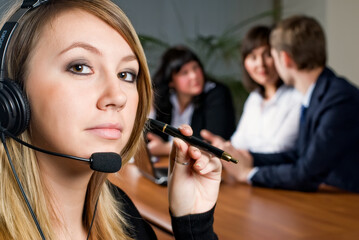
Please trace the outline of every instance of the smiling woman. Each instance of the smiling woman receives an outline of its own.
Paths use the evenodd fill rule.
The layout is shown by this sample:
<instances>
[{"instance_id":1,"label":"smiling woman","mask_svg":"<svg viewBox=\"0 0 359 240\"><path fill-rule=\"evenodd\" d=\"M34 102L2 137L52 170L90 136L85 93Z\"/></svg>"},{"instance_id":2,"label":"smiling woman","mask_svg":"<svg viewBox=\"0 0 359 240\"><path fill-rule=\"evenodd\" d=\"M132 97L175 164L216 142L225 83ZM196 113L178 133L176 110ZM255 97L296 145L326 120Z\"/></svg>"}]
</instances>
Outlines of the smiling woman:
<instances>
[{"instance_id":1,"label":"smiling woman","mask_svg":"<svg viewBox=\"0 0 359 240\"><path fill-rule=\"evenodd\" d=\"M22 140L39 148L87 159L94 153L109 152L120 154L124 165L136 151L150 108L152 94L150 78L145 57L137 36L130 22L118 6L107 0L51 0L47 1L24 1L21 8L14 6L12 20L16 19L18 25L10 41L4 40L5 48L1 48L0 54L6 57L6 78L0 78L0 108L1 138L4 144L0 148L0 178L2 183L0 187L0 239L89 239L156 239L153 231L141 217L131 201L124 192L108 182L106 173L93 171L86 162L76 161L22 147L11 138L5 140L5 136L16 135ZM174 224L181 227L181 231L176 230L178 239L187 239L188 235L196 234L191 224L178 224L192 215L207 224L196 228L211 239L216 238L212 228L213 210L218 194L221 166L218 158L211 158L181 141L175 141L173 149L179 159L194 161L190 166L174 166L170 178L170 207ZM15 126L21 116L12 116L7 107L10 100L7 86L18 86L22 86L16 91L25 93L21 100L28 102L27 113L28 119L19 131L13 132L6 117L14 118ZM195 194L203 183L210 186L204 194ZM184 135L192 135L192 130L185 125L181 130ZM7 22L1 32L6 35L11 22ZM192 180L193 184L184 187L183 179ZM187 196L191 201L180 201L179 197ZM193 171L192 175L188 176L188 171ZM23 13L20 19L15 18Z\"/></svg>"},{"instance_id":2,"label":"smiling woman","mask_svg":"<svg viewBox=\"0 0 359 240\"><path fill-rule=\"evenodd\" d=\"M300 107L302 96L298 91L291 87L284 85L277 72L269 43L270 27L259 25L251 28L247 33L243 41L241 50L243 73L243 80L246 87L250 94L244 105L244 109L235 133L231 136L231 142L234 147L259 152L275 152L292 149L298 136Z\"/></svg>"}]
</instances>

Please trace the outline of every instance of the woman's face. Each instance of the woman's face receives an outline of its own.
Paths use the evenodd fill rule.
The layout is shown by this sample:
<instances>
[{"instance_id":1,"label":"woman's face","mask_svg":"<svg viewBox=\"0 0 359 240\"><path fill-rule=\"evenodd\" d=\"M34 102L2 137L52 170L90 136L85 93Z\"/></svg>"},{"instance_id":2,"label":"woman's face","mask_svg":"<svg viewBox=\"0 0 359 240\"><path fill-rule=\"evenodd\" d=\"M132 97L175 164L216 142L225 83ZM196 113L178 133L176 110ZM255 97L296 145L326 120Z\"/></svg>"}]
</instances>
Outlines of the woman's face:
<instances>
[{"instance_id":1,"label":"woman's face","mask_svg":"<svg viewBox=\"0 0 359 240\"><path fill-rule=\"evenodd\" d=\"M194 61L191 61L182 66L182 67L179 72L172 75L172 80L170 83L170 87L174 88L176 90L177 94L189 96L191 97L196 96L202 93L203 88L204 84L204 78L202 70L198 62Z\"/></svg>"},{"instance_id":2,"label":"woman's face","mask_svg":"<svg viewBox=\"0 0 359 240\"><path fill-rule=\"evenodd\" d=\"M248 73L251 78L257 83L265 87L269 85L276 85L276 83L279 79L275 66L274 61L271 55L269 46L261 46L256 48L249 54L248 54L244 60L244 66Z\"/></svg>"},{"instance_id":3,"label":"woman's face","mask_svg":"<svg viewBox=\"0 0 359 240\"><path fill-rule=\"evenodd\" d=\"M133 52L127 43L119 33L100 19L82 10L71 10L61 14L45 27L36 46L33 50L29 61L27 78L25 84L31 110L30 130L33 143L37 146L50 150L87 158L94 152L120 152L128 141L134 124L138 102L138 95L136 85L136 77L139 70L139 65Z\"/></svg>"}]
</instances>

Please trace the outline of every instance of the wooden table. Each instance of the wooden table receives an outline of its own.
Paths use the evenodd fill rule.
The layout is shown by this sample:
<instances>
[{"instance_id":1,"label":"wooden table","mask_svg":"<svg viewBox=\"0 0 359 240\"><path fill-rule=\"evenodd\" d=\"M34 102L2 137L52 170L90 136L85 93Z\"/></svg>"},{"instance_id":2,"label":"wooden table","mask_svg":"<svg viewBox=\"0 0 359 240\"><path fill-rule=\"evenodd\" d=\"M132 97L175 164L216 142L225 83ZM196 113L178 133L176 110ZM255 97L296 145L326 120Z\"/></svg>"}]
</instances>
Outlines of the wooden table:
<instances>
[{"instance_id":1,"label":"wooden table","mask_svg":"<svg viewBox=\"0 0 359 240\"><path fill-rule=\"evenodd\" d=\"M228 184L222 183L215 213L214 229L220 240L235 240L289 239L293 240L306 239L326 240L337 239L343 240L350 239L359 239L359 194L335 192L306 193L262 188L236 184ZM129 163L115 175L111 175L110 180L124 190L131 198L144 218L160 229L156 231L160 240L165 239L173 239L169 234L172 230L168 211L167 188L156 185L142 176L135 165Z\"/></svg>"}]
</instances>

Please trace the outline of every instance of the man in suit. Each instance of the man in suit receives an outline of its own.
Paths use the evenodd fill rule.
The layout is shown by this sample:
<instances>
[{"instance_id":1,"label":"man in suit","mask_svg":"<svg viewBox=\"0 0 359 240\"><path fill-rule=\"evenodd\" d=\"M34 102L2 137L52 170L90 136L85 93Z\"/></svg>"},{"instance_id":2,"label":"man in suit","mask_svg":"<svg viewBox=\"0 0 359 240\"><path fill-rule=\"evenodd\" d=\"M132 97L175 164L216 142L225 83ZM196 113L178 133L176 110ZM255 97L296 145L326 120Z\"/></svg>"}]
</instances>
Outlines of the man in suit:
<instances>
[{"instance_id":1,"label":"man in suit","mask_svg":"<svg viewBox=\"0 0 359 240\"><path fill-rule=\"evenodd\" d=\"M344 79L336 76L326 65L326 53L324 32L318 22L312 18L304 16L295 16L284 20L277 25L271 34L270 40L272 48L271 53L278 71L285 84L292 85L304 95L299 136L296 148L290 151L271 154L260 154L237 149L219 137L205 130L201 132L202 137L218 147L222 148L240 161L238 165L223 163L224 167L230 175L234 176L236 180L257 186L304 191L315 191L322 188L332 188L350 191L359 192L359 90Z\"/></svg>"}]
</instances>

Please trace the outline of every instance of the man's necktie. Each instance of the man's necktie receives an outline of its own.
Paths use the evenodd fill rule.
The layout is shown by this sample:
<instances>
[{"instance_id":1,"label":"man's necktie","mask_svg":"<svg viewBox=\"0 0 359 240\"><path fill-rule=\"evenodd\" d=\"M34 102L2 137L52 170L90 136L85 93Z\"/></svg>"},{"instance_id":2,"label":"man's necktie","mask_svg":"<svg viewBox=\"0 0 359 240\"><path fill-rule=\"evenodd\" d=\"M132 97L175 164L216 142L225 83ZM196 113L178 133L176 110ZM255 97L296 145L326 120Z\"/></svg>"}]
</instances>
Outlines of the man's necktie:
<instances>
[{"instance_id":1,"label":"man's necktie","mask_svg":"<svg viewBox=\"0 0 359 240\"><path fill-rule=\"evenodd\" d=\"M308 108L303 105L301 107L300 123L301 125L305 123L306 113L307 109Z\"/></svg>"}]
</instances>

